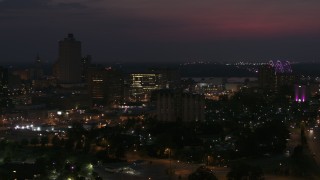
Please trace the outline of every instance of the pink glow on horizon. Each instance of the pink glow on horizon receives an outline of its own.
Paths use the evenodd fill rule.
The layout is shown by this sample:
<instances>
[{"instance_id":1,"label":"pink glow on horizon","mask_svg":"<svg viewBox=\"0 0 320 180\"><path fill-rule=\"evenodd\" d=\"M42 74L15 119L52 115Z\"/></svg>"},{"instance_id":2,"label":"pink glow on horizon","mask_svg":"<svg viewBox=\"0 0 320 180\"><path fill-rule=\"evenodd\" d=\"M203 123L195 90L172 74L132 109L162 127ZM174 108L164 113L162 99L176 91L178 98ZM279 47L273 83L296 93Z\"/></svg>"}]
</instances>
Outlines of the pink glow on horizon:
<instances>
[{"instance_id":1,"label":"pink glow on horizon","mask_svg":"<svg viewBox=\"0 0 320 180\"><path fill-rule=\"evenodd\" d=\"M320 2L313 2L313 3L296 0L286 1L268 1L246 0L243 1L231 0L220 1L216 0L205 0L196 2L191 0L179 0L171 1L167 0L157 1L147 1L141 0L135 1L126 0L118 1L111 1L114 9L108 8L108 4L102 2L101 6L112 12L116 16L135 18L150 21L150 25L147 28L138 26L133 28L132 34L154 39L201 40L227 38L264 38L288 36L302 36L306 34L311 35L317 34L320 30L320 23L317 23L320 16ZM152 27L152 23L156 24L160 22L161 26Z\"/></svg>"}]
</instances>

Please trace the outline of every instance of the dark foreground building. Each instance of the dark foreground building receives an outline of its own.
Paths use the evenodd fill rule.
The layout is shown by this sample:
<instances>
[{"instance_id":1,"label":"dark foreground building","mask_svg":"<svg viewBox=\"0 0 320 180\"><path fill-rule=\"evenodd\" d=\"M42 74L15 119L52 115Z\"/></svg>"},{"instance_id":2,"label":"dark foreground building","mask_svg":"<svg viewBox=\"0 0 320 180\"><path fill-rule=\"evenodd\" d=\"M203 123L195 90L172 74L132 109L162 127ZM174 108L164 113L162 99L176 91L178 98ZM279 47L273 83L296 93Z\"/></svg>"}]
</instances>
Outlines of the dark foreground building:
<instances>
[{"instance_id":1,"label":"dark foreground building","mask_svg":"<svg viewBox=\"0 0 320 180\"><path fill-rule=\"evenodd\" d=\"M9 107L10 102L8 96L8 69L1 67L0 68L0 114L2 113L4 109Z\"/></svg>"},{"instance_id":2,"label":"dark foreground building","mask_svg":"<svg viewBox=\"0 0 320 180\"><path fill-rule=\"evenodd\" d=\"M170 122L179 121L185 122L204 121L204 116L205 98L203 95L179 92L171 90L160 90L155 92L154 93L156 104L156 116L159 121L166 121Z\"/></svg>"},{"instance_id":3,"label":"dark foreground building","mask_svg":"<svg viewBox=\"0 0 320 180\"><path fill-rule=\"evenodd\" d=\"M35 164L23 163L7 163L0 166L0 179L15 179L20 180L31 179L35 179L41 175L41 171L39 167L38 168Z\"/></svg>"}]
</instances>

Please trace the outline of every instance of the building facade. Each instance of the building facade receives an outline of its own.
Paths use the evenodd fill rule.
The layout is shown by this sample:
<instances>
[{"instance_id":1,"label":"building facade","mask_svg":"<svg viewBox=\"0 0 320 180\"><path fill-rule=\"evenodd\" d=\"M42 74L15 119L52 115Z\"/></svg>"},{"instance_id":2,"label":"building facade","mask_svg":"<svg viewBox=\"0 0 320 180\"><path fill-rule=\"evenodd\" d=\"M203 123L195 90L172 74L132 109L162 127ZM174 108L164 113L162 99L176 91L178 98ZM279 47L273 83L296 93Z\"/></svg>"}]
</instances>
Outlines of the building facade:
<instances>
[{"instance_id":1,"label":"building facade","mask_svg":"<svg viewBox=\"0 0 320 180\"><path fill-rule=\"evenodd\" d=\"M90 55L86 55L88 56L83 57L81 61L81 81L83 82L87 82L88 80L88 69L90 68L92 59Z\"/></svg>"},{"instance_id":2,"label":"building facade","mask_svg":"<svg viewBox=\"0 0 320 180\"><path fill-rule=\"evenodd\" d=\"M8 108L10 105L10 103L8 95L8 69L1 67L0 68L0 114L2 113L4 109Z\"/></svg>"},{"instance_id":3,"label":"building facade","mask_svg":"<svg viewBox=\"0 0 320 180\"><path fill-rule=\"evenodd\" d=\"M263 89L266 89L275 90L276 86L276 76L275 71L273 67L269 65L264 65L260 67L258 71L258 77L259 87Z\"/></svg>"},{"instance_id":4,"label":"building facade","mask_svg":"<svg viewBox=\"0 0 320 180\"><path fill-rule=\"evenodd\" d=\"M286 61L270 61L268 64L264 65L259 68L258 77L259 84L260 88L267 90L276 91L285 86L289 86L292 87L296 81L296 77L291 68L290 62Z\"/></svg>"},{"instance_id":5,"label":"building facade","mask_svg":"<svg viewBox=\"0 0 320 180\"><path fill-rule=\"evenodd\" d=\"M171 122L180 121L185 122L204 121L205 117L204 114L205 102L205 98L203 95L187 93L177 92L169 90L160 90L154 93L156 97L156 116L159 121L166 121Z\"/></svg>"},{"instance_id":6,"label":"building facade","mask_svg":"<svg viewBox=\"0 0 320 180\"><path fill-rule=\"evenodd\" d=\"M68 36L61 41L59 41L59 55L58 59L55 64L54 68L54 72L57 79L58 83L65 84L74 84L81 83L81 73L82 69L81 62L82 57L81 52L81 42L76 40L73 35L74 34L68 34Z\"/></svg>"},{"instance_id":7,"label":"building facade","mask_svg":"<svg viewBox=\"0 0 320 180\"><path fill-rule=\"evenodd\" d=\"M111 68L95 67L93 67L88 69L88 85L90 94L94 104L112 105L116 105L122 103L124 98L124 81L122 72L119 71Z\"/></svg>"},{"instance_id":8,"label":"building facade","mask_svg":"<svg viewBox=\"0 0 320 180\"><path fill-rule=\"evenodd\" d=\"M33 80L41 80L43 78L44 74L44 70L43 68L41 59L39 55L37 55L36 58L36 60L35 60L33 68L30 71L30 79Z\"/></svg>"},{"instance_id":9,"label":"building facade","mask_svg":"<svg viewBox=\"0 0 320 180\"><path fill-rule=\"evenodd\" d=\"M163 75L160 73L138 73L134 74L130 74L130 78L129 83L130 81L130 95L129 100L135 102L139 101L140 102L144 102L149 101L151 94L152 91L161 89L165 88L165 84L163 79Z\"/></svg>"}]
</instances>

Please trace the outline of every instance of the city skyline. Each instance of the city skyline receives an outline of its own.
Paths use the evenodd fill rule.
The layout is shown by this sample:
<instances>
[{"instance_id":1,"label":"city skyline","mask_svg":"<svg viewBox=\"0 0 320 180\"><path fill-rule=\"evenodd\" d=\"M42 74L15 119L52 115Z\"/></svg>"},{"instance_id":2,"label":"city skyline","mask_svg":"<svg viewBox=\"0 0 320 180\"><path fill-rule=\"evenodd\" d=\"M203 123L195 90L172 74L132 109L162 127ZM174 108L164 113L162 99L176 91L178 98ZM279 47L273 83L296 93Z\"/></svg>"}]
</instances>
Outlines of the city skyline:
<instances>
[{"instance_id":1,"label":"city skyline","mask_svg":"<svg viewBox=\"0 0 320 180\"><path fill-rule=\"evenodd\" d=\"M320 14L320 2L313 0L281 0L277 1L245 0L204 0L200 1L184 0L77 0L0 0L0 134L0 179L88 179L92 180L117 179L177 179L181 180L230 179L320 179L320 140L320 50L320 25L317 20Z\"/></svg>"},{"instance_id":2,"label":"city skyline","mask_svg":"<svg viewBox=\"0 0 320 180\"><path fill-rule=\"evenodd\" d=\"M15 0L0 0L0 21L2 32L0 36L0 54L2 58L1 62L16 62L31 63L38 52L44 61L52 63L56 61L58 56L57 42L68 33L73 33L83 44L83 54L92 54L94 62L182 62L195 59L202 59L216 61L235 61L244 59L262 61L281 59L295 61L319 61L320 54L318 50L320 46L320 23L316 23L320 13L320 2L314 1L285 0L279 1L255 1L251 0L241 1L230 0L226 1L206 0L200 2L188 1L146 1L142 0L134 1L123 0L119 1L91 1L33 0L27 1Z\"/></svg>"}]
</instances>

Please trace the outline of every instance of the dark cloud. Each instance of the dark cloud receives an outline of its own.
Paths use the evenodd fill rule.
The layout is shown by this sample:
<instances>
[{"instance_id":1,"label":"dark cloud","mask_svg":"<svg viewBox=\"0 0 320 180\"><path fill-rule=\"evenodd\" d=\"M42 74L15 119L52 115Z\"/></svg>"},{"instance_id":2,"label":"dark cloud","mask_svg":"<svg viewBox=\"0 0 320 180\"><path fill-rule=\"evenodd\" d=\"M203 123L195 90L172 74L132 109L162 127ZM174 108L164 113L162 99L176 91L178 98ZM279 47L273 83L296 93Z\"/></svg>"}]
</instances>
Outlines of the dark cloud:
<instances>
[{"instance_id":1,"label":"dark cloud","mask_svg":"<svg viewBox=\"0 0 320 180\"><path fill-rule=\"evenodd\" d=\"M67 9L74 9L83 8L87 7L83 4L74 2L67 3L69 2L64 2L54 3L54 1L50 0L3 0L1 1L0 2L0 8L2 11L21 10L31 10L50 9L56 9L60 8Z\"/></svg>"},{"instance_id":2,"label":"dark cloud","mask_svg":"<svg viewBox=\"0 0 320 180\"><path fill-rule=\"evenodd\" d=\"M58 3L57 6L57 8L72 9L82 9L87 8L86 6L80 3Z\"/></svg>"},{"instance_id":3,"label":"dark cloud","mask_svg":"<svg viewBox=\"0 0 320 180\"><path fill-rule=\"evenodd\" d=\"M0 9L5 10L22 9L31 9L42 8L47 7L48 3L48 1L46 0L2 0L4 1L0 1Z\"/></svg>"}]
</instances>

